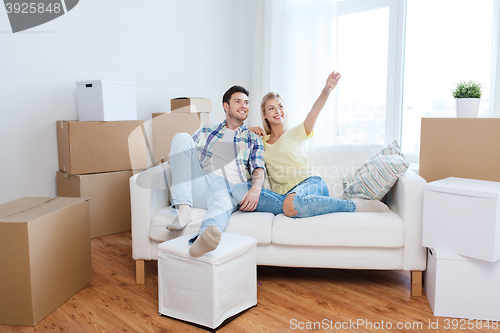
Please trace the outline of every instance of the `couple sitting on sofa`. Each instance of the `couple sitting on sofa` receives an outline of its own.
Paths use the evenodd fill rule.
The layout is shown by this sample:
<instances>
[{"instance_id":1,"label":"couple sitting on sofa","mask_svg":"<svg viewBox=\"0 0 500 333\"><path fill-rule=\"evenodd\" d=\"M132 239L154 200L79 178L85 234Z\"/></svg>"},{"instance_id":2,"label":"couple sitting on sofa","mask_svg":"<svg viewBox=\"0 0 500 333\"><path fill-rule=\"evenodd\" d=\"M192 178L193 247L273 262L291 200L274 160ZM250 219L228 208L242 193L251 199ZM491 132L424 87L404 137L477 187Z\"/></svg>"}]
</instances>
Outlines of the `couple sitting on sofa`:
<instances>
[{"instance_id":1,"label":"couple sitting on sofa","mask_svg":"<svg viewBox=\"0 0 500 333\"><path fill-rule=\"evenodd\" d=\"M197 131L192 137L186 133L177 134L172 141L170 160L172 175L171 197L172 205L178 209L178 214L173 223L168 225L167 229L174 231L182 229L191 222L190 207L206 209L207 213L200 227L198 234L190 240L190 255L200 256L217 248L224 230L232 213L238 208L243 211L257 211L278 214L283 213L289 217L300 218L336 212L373 211L389 211L387 207L379 201L361 200L341 200L329 197L329 192L325 183L309 165L305 140L312 137L315 123L331 92L336 86L340 78L340 73L332 72L327 79L325 86L303 123L291 129L287 129L285 123L287 117L282 97L275 93L269 93L262 99L261 112L266 136L261 128L247 128L244 124L249 112L248 91L241 86L232 86L223 96L223 106L227 119L219 124L210 124ZM263 188L266 164L272 191Z\"/></svg>"}]
</instances>

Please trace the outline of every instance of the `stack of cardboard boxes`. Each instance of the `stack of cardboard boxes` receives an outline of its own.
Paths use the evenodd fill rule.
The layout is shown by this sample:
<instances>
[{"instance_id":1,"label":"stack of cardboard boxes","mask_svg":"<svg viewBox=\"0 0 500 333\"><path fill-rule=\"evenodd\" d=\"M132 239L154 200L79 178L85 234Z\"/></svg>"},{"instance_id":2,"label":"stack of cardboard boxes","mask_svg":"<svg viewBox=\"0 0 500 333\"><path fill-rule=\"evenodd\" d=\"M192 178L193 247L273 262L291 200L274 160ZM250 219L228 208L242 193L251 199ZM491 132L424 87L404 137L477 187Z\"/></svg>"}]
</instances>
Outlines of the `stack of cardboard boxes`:
<instances>
[{"instance_id":1,"label":"stack of cardboard boxes","mask_svg":"<svg viewBox=\"0 0 500 333\"><path fill-rule=\"evenodd\" d=\"M135 168L140 171L146 168L145 158L146 152L145 147L130 154L129 141L131 134L141 130L143 122L137 120L135 86L133 82L98 80L76 82L79 121L57 121L57 129L59 168L57 175L57 195L61 197L74 197L89 198L90 216L90 236L93 238L129 230L131 226L130 209L130 199L128 181L133 174ZM132 163L134 159L141 162Z\"/></svg>"},{"instance_id":2,"label":"stack of cardboard boxes","mask_svg":"<svg viewBox=\"0 0 500 333\"><path fill-rule=\"evenodd\" d=\"M130 134L137 128L141 129L142 121L135 121L109 121L105 122L93 121L84 122L78 121L57 121L57 128L59 164L59 170L57 174L57 195L61 197L78 197L90 199L90 222L91 238L131 230L129 179L133 174L131 159L129 155L128 140ZM145 169L146 165L142 164L138 171ZM139 158L142 162L145 158ZM145 155L145 150L141 153Z\"/></svg>"},{"instance_id":3,"label":"stack of cardboard boxes","mask_svg":"<svg viewBox=\"0 0 500 333\"><path fill-rule=\"evenodd\" d=\"M135 84L128 82L94 80L77 82L78 111L80 121L57 121L59 168L57 175L57 196L90 198L90 229L92 238L130 230L131 224L129 179L133 174L167 160L171 140L176 133L182 132L193 133L208 122L208 114L211 110L211 100L203 98L183 98L172 100L172 113L154 114L151 123L137 120L135 92Z\"/></svg>"},{"instance_id":4,"label":"stack of cardboard boxes","mask_svg":"<svg viewBox=\"0 0 500 333\"><path fill-rule=\"evenodd\" d=\"M424 203L422 245L428 247L428 260L425 275L425 292L434 314L437 316L500 321L500 229L500 172L497 161L500 156L500 149L497 143L500 130L500 119L482 119L424 118L422 123L420 173L429 183L424 186Z\"/></svg>"},{"instance_id":5,"label":"stack of cardboard boxes","mask_svg":"<svg viewBox=\"0 0 500 333\"><path fill-rule=\"evenodd\" d=\"M0 325L29 325L33 327L89 283L92 273L90 239L131 229L129 179L133 174L166 160L170 147L170 140L176 133L183 132L194 133L199 127L208 123L208 114L211 110L210 99L180 98L181 108L173 99L172 106L173 113L155 114L154 121L146 122L138 121L135 100L135 83L95 80L77 83L78 110L80 121L57 121L59 169L57 173L57 198L24 198L0 205L0 319ZM151 146L151 140L156 136L157 140L154 146L158 151L154 155ZM149 134L151 128L155 129L155 134Z\"/></svg>"}]
</instances>

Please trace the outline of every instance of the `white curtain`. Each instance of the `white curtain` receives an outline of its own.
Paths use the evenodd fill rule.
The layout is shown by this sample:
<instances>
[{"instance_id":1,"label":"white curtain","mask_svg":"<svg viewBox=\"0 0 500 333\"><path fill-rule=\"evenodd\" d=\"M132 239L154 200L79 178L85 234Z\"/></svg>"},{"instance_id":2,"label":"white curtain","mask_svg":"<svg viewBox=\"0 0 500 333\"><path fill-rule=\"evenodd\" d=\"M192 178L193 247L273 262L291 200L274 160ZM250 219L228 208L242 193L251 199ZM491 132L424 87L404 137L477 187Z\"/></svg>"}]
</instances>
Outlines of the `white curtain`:
<instances>
[{"instance_id":1,"label":"white curtain","mask_svg":"<svg viewBox=\"0 0 500 333\"><path fill-rule=\"evenodd\" d=\"M498 1L494 1L493 10L493 26L494 24L493 32L493 46L492 53L497 55L496 62L494 58L492 61L492 69L491 88L490 99L492 102L493 117L500 117L500 0L496 0Z\"/></svg>"},{"instance_id":2,"label":"white curtain","mask_svg":"<svg viewBox=\"0 0 500 333\"><path fill-rule=\"evenodd\" d=\"M288 122L290 126L294 126L304 121L314 102L323 89L326 79L332 70L336 70L337 60L336 52L337 35L336 30L337 2L333 0L257 0L257 9L255 25L255 36L253 44L253 77L250 96L252 110L249 125L254 126L261 126L260 109L260 101L263 95L271 91L279 92L283 96L289 117ZM334 122L335 112L335 94L332 94L328 103L322 112L330 115L320 118L320 121ZM318 139L325 137L326 133L316 135L316 144L320 144Z\"/></svg>"}]
</instances>

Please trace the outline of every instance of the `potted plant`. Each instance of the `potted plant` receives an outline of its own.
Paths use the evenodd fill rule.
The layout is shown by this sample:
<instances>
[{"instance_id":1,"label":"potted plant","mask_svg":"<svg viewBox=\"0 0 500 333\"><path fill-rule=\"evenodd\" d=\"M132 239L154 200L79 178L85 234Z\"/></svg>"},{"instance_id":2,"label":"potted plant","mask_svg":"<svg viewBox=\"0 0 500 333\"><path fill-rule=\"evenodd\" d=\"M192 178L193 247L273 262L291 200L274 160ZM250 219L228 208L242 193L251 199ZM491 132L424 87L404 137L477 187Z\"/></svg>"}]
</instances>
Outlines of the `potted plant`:
<instances>
[{"instance_id":1,"label":"potted plant","mask_svg":"<svg viewBox=\"0 0 500 333\"><path fill-rule=\"evenodd\" d=\"M452 90L453 96L456 100L457 118L476 118L478 113L479 105L482 92L482 86L481 84L471 80L467 82L463 81L458 83L455 90Z\"/></svg>"}]
</instances>

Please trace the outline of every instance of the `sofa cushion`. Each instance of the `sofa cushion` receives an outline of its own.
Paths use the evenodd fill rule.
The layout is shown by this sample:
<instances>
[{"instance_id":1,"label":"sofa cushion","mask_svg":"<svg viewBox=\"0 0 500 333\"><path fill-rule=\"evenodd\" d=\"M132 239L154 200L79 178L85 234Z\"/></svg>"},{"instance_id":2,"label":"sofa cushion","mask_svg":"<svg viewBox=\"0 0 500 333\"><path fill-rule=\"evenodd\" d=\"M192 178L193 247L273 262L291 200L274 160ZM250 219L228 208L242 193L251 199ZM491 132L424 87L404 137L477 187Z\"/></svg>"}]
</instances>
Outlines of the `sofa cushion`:
<instances>
[{"instance_id":1,"label":"sofa cushion","mask_svg":"<svg viewBox=\"0 0 500 333\"><path fill-rule=\"evenodd\" d=\"M329 188L330 196L339 199L344 199L344 187L342 179L355 172L357 168L363 164L367 159L381 150L384 146L373 144L348 144L344 145L335 145L319 147L309 148L308 153L311 166L318 172Z\"/></svg>"},{"instance_id":2,"label":"sofa cushion","mask_svg":"<svg viewBox=\"0 0 500 333\"><path fill-rule=\"evenodd\" d=\"M251 212L235 211L232 215L225 231L232 233L249 236L257 239L259 245L271 244L272 239L272 226L275 215L271 213L255 212Z\"/></svg>"},{"instance_id":3,"label":"sofa cushion","mask_svg":"<svg viewBox=\"0 0 500 333\"><path fill-rule=\"evenodd\" d=\"M407 171L410 163L406 161L397 142L395 141L370 158L352 174L343 179L345 198L349 199L360 198L358 199L380 200L386 195L399 178Z\"/></svg>"},{"instance_id":4,"label":"sofa cushion","mask_svg":"<svg viewBox=\"0 0 500 333\"><path fill-rule=\"evenodd\" d=\"M273 222L272 241L273 244L314 246L373 247L398 248L404 246L405 234L405 228L404 223L400 217L394 212L382 213L368 213L356 212L354 213L336 213L328 214L306 218L289 218L282 214L276 216Z\"/></svg>"},{"instance_id":5,"label":"sofa cushion","mask_svg":"<svg viewBox=\"0 0 500 333\"><path fill-rule=\"evenodd\" d=\"M250 213L246 212L236 211L232 215L225 231L257 238L258 244L267 244L271 243L272 222L274 215L270 213L264 213L254 212ZM198 231L205 216L207 210L195 208L191 208L191 215L193 222L189 224L181 231L177 231L173 232L166 229L166 225L171 224L177 215L177 211L170 206L164 208L154 215L150 229L149 237L154 241L160 243L189 233L193 233Z\"/></svg>"}]
</instances>

